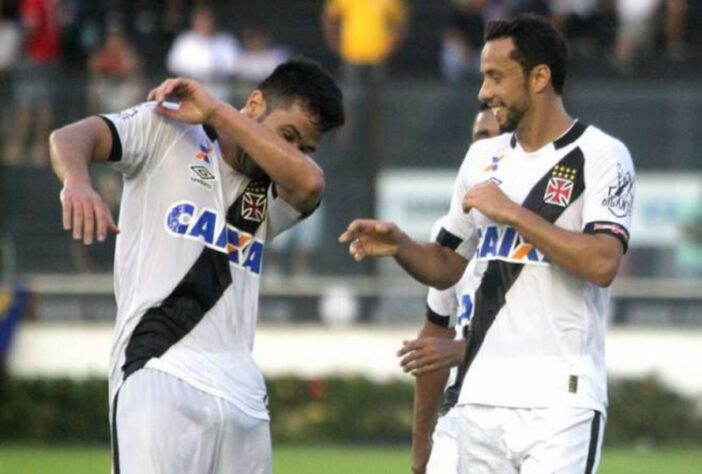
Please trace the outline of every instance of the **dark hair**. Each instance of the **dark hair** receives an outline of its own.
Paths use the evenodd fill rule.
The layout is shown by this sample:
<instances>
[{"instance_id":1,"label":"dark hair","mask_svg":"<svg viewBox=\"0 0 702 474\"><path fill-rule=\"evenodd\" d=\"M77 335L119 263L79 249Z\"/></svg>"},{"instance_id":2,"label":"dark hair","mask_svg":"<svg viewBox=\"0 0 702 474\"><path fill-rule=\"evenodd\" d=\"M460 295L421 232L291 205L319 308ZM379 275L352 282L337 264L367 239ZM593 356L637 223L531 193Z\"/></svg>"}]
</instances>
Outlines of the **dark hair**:
<instances>
[{"instance_id":1,"label":"dark hair","mask_svg":"<svg viewBox=\"0 0 702 474\"><path fill-rule=\"evenodd\" d=\"M317 62L309 59L298 57L281 64L264 80L257 87L263 94L270 109L283 108L289 107L297 100L301 101L302 106L316 117L316 127L323 133L341 126L345 120L345 116L342 93L333 77Z\"/></svg>"},{"instance_id":2,"label":"dark hair","mask_svg":"<svg viewBox=\"0 0 702 474\"><path fill-rule=\"evenodd\" d=\"M526 14L507 20L499 20L488 23L485 34L485 42L502 38L512 38L515 48L511 57L521 65L525 74L529 73L536 65L546 64L551 70L551 80L554 91L558 94L562 93L566 77L567 46L563 38L553 25L544 18L537 15Z\"/></svg>"},{"instance_id":3,"label":"dark hair","mask_svg":"<svg viewBox=\"0 0 702 474\"><path fill-rule=\"evenodd\" d=\"M488 110L490 107L487 102L483 101L480 101L479 104L479 112L482 112Z\"/></svg>"}]
</instances>

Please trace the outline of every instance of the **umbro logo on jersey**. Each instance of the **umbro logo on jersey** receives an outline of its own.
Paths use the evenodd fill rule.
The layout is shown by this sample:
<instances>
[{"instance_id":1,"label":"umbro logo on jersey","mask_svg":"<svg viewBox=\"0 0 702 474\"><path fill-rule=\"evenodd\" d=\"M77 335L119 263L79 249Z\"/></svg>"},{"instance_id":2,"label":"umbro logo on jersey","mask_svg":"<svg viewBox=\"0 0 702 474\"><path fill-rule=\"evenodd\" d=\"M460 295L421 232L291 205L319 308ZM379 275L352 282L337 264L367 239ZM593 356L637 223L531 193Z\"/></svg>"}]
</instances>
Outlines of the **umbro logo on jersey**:
<instances>
[{"instance_id":1,"label":"umbro logo on jersey","mask_svg":"<svg viewBox=\"0 0 702 474\"><path fill-rule=\"evenodd\" d=\"M202 165L191 165L190 167L191 173L195 175L190 177L190 181L203 187L212 191L213 187L212 181L216 180L216 178L209 170L206 166Z\"/></svg>"},{"instance_id":2,"label":"umbro logo on jersey","mask_svg":"<svg viewBox=\"0 0 702 474\"><path fill-rule=\"evenodd\" d=\"M480 260L501 260L514 263L529 264L540 264L545 265L549 264L548 259L534 246L523 239L514 228L501 226L489 226L477 229L480 240L476 251L476 257Z\"/></svg>"},{"instance_id":3,"label":"umbro logo on jersey","mask_svg":"<svg viewBox=\"0 0 702 474\"><path fill-rule=\"evenodd\" d=\"M197 206L193 203L185 201L174 204L169 209L165 218L165 227L171 235L201 242L206 246L227 255L230 264L237 267L242 268L256 275L260 275L264 245L252 235L226 223L225 218L213 210L209 209L198 210Z\"/></svg>"},{"instance_id":4,"label":"umbro logo on jersey","mask_svg":"<svg viewBox=\"0 0 702 474\"><path fill-rule=\"evenodd\" d=\"M561 165L556 165L551 172L551 177L548 183L544 197L544 202L561 207L567 207L570 202L574 188L574 182L577 172L575 169Z\"/></svg>"}]
</instances>

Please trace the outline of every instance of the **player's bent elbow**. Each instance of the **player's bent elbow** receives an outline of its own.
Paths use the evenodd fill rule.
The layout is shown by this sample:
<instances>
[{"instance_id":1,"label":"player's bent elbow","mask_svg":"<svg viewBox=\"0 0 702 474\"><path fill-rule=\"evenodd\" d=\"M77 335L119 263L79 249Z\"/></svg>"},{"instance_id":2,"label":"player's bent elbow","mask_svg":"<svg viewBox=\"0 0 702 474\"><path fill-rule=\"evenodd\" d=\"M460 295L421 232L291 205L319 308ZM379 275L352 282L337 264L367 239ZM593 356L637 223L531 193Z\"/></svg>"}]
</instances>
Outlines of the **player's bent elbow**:
<instances>
[{"instance_id":1,"label":"player's bent elbow","mask_svg":"<svg viewBox=\"0 0 702 474\"><path fill-rule=\"evenodd\" d=\"M610 262L604 262L596 268L591 274L589 280L596 285L603 288L610 287L616 277L618 269L618 265L615 265Z\"/></svg>"}]
</instances>

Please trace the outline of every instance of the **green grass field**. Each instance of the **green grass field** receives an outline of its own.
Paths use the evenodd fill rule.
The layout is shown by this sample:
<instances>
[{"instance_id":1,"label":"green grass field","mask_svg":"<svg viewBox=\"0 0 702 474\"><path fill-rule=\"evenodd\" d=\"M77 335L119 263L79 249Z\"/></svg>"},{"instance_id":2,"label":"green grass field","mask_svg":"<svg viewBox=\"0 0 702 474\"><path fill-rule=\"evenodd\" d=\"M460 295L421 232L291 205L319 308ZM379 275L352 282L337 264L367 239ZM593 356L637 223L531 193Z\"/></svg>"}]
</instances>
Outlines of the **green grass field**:
<instances>
[{"instance_id":1,"label":"green grass field","mask_svg":"<svg viewBox=\"0 0 702 474\"><path fill-rule=\"evenodd\" d=\"M308 474L325 473L340 474L409 473L408 450L400 447L384 448L326 447L276 447L274 451L274 469L276 474ZM108 450L96 448L60 448L0 446L0 474L84 474L109 473L110 456ZM688 448L641 451L630 449L609 449L605 451L599 474L693 474L702 472L702 449Z\"/></svg>"}]
</instances>

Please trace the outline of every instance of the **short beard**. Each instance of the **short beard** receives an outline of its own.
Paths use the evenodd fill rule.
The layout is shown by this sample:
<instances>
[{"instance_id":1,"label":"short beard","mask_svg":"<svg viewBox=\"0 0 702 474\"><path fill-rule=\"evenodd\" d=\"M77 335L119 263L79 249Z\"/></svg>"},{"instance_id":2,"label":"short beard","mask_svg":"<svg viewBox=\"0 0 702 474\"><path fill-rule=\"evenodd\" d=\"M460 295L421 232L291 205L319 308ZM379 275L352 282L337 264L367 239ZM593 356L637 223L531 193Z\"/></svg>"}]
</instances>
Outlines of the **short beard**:
<instances>
[{"instance_id":1,"label":"short beard","mask_svg":"<svg viewBox=\"0 0 702 474\"><path fill-rule=\"evenodd\" d=\"M255 162L243 149L239 148L237 151L235 158L236 167L239 172L252 179L258 179L264 177L265 173Z\"/></svg>"},{"instance_id":2,"label":"short beard","mask_svg":"<svg viewBox=\"0 0 702 474\"><path fill-rule=\"evenodd\" d=\"M500 133L514 132L518 126L525 114L525 109L522 109L514 107L507 108L507 116L505 122L499 125Z\"/></svg>"}]
</instances>

